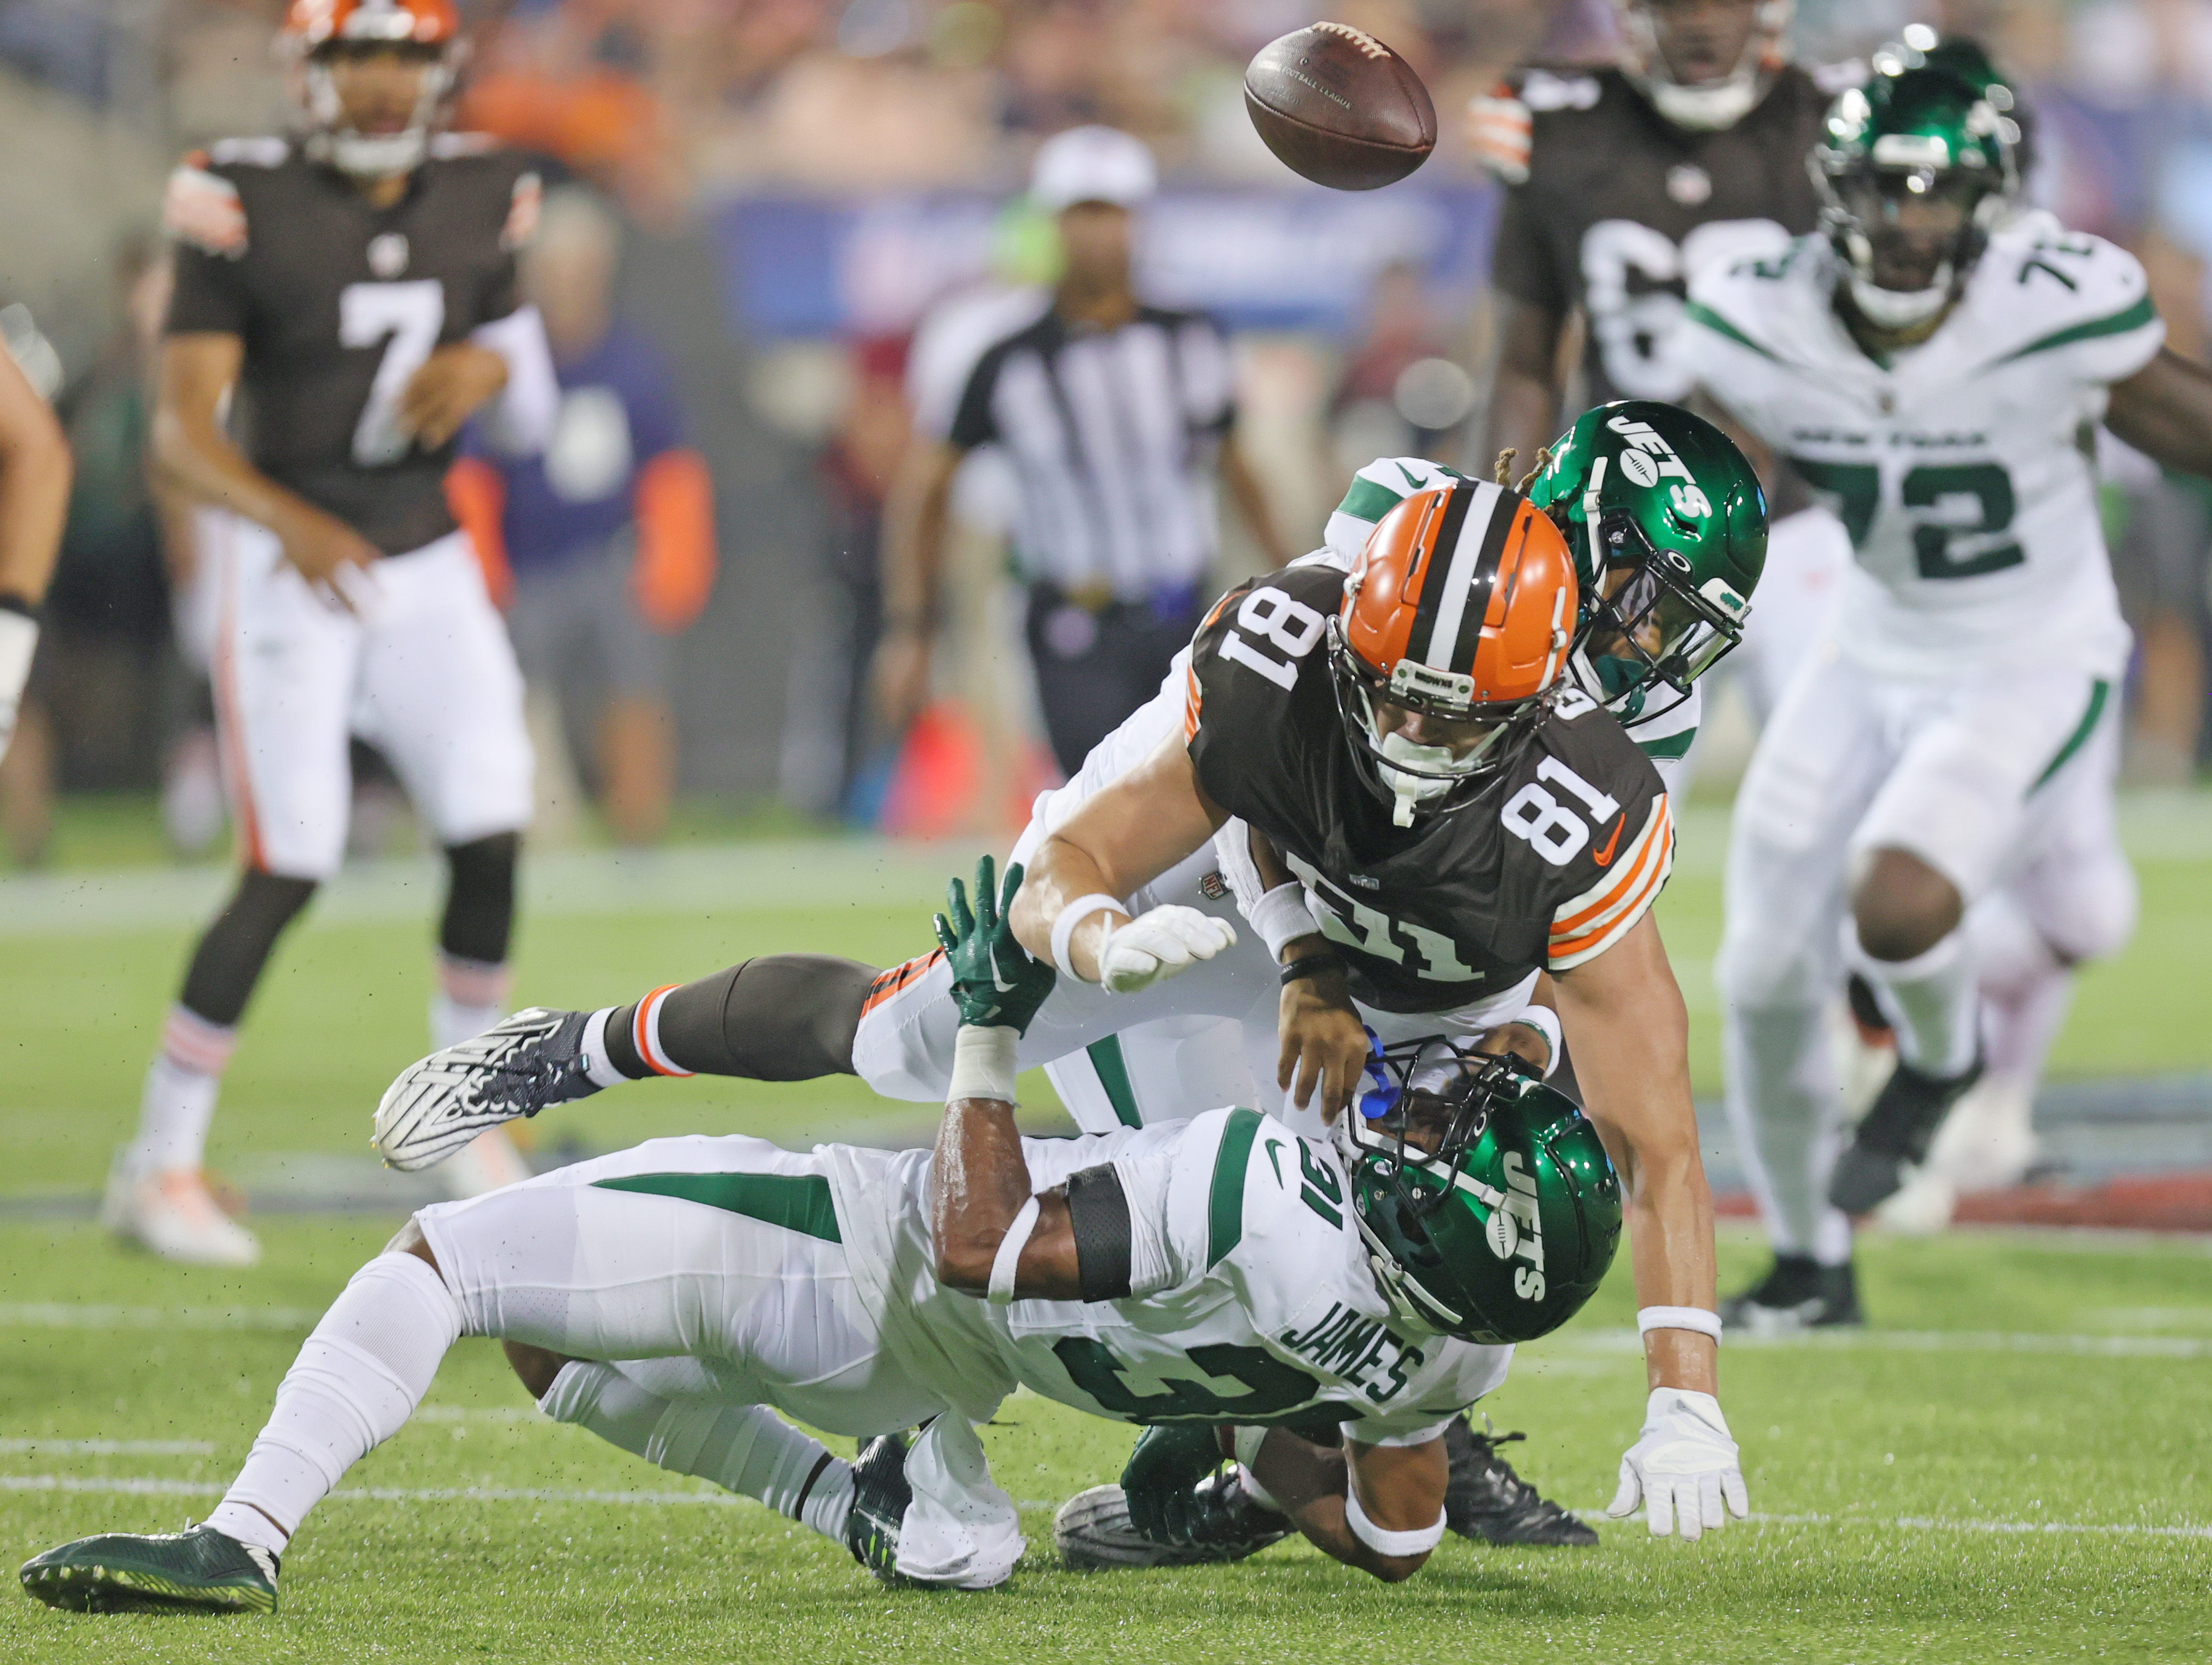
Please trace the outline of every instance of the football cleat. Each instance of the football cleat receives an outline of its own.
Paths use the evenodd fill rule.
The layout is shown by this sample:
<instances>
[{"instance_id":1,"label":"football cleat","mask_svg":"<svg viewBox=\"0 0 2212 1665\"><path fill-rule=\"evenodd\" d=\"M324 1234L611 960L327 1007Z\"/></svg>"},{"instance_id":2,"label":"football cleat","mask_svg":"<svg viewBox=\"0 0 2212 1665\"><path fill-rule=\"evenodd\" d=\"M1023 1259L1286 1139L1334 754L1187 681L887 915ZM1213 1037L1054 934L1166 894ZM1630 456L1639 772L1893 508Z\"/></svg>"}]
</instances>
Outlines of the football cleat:
<instances>
[{"instance_id":1,"label":"football cleat","mask_svg":"<svg viewBox=\"0 0 2212 1665\"><path fill-rule=\"evenodd\" d=\"M19 1574L26 1593L53 1607L94 1613L189 1610L273 1613L277 1604L278 1556L201 1524L176 1534L147 1535L113 1534L83 1538L42 1553L24 1564Z\"/></svg>"},{"instance_id":2,"label":"football cleat","mask_svg":"<svg viewBox=\"0 0 2212 1665\"><path fill-rule=\"evenodd\" d=\"M842 1538L856 1561L887 1586L903 1589L915 1583L896 1571L901 1526L913 1495L904 1471L908 1448L902 1435L893 1433L878 1437L864 1444L853 1462L854 1494Z\"/></svg>"},{"instance_id":3,"label":"football cleat","mask_svg":"<svg viewBox=\"0 0 2212 1665\"><path fill-rule=\"evenodd\" d=\"M141 1170L132 1162L128 1150L118 1152L111 1170L100 1212L101 1224L114 1235L138 1244L165 1259L185 1264L237 1267L255 1265L262 1251L258 1238L230 1218L210 1189L204 1171L198 1169Z\"/></svg>"},{"instance_id":4,"label":"football cleat","mask_svg":"<svg viewBox=\"0 0 2212 1665\"><path fill-rule=\"evenodd\" d=\"M1900 1060L1859 1124L1853 1142L1838 1159L1828 1188L1828 1201L1844 1213L1858 1217L1868 1213L1900 1188L1907 1177L1906 1170L1923 1164L1936 1132L1954 1104L1979 1079L1984 1065L1978 1056L1971 1066L1954 1077L1926 1076Z\"/></svg>"},{"instance_id":5,"label":"football cleat","mask_svg":"<svg viewBox=\"0 0 2212 1665\"><path fill-rule=\"evenodd\" d=\"M1853 1265L1822 1267L1808 1255L1778 1254L1771 1269L1758 1284L1721 1303L1719 1311L1723 1328L1753 1334L1779 1334L1820 1328L1863 1326L1865 1321L1857 1297Z\"/></svg>"},{"instance_id":6,"label":"football cleat","mask_svg":"<svg viewBox=\"0 0 2212 1665\"><path fill-rule=\"evenodd\" d=\"M1132 1518L1123 1486L1109 1483L1082 1492L1062 1504L1054 1517L1054 1540L1066 1566L1079 1571L1186 1566L1242 1560L1291 1534L1295 1528L1285 1515L1255 1500L1246 1487L1242 1468L1232 1467L1199 1482L1194 1492L1197 1505L1189 1520L1189 1538L1172 1544L1139 1532Z\"/></svg>"},{"instance_id":7,"label":"football cleat","mask_svg":"<svg viewBox=\"0 0 2212 1665\"><path fill-rule=\"evenodd\" d=\"M403 1071L381 1097L374 1122L374 1144L388 1165L404 1171L418 1170L447 1159L496 1126L600 1091L589 1078L581 1042L588 1014L532 1007L516 1013L479 1036L436 1051Z\"/></svg>"},{"instance_id":8,"label":"football cleat","mask_svg":"<svg viewBox=\"0 0 2212 1665\"><path fill-rule=\"evenodd\" d=\"M1596 1532L1575 1516L1542 1497L1511 1468L1497 1449L1504 1443L1524 1440L1522 1433L1475 1432L1463 1413L1447 1425L1444 1437L1449 1468L1445 1502L1447 1528L1460 1536L1492 1544L1554 1547L1589 1547L1598 1543Z\"/></svg>"}]
</instances>

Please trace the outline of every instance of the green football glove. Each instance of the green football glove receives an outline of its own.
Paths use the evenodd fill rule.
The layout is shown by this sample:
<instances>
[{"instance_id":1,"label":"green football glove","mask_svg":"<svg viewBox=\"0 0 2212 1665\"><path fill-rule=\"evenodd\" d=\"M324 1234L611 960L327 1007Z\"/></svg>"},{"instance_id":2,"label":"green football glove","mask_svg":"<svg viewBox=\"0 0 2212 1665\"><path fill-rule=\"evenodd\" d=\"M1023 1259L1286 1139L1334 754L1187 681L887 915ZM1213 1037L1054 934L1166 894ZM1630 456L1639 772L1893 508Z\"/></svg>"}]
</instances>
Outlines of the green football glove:
<instances>
[{"instance_id":1,"label":"green football glove","mask_svg":"<svg viewBox=\"0 0 2212 1665\"><path fill-rule=\"evenodd\" d=\"M956 876L948 885L948 913L933 916L934 932L951 963L960 1021L963 1026L1007 1027L1024 1033L1055 984L1057 974L1050 965L1033 959L1015 938L1010 924L1011 909L1024 876L1018 863L1007 870L1002 891L994 892L993 858L987 854L979 860L975 880L976 906L971 913L962 882Z\"/></svg>"},{"instance_id":2,"label":"green football glove","mask_svg":"<svg viewBox=\"0 0 2212 1665\"><path fill-rule=\"evenodd\" d=\"M1177 1547L1189 1543L1200 1504L1194 1488L1224 1462L1216 1427L1201 1424L1163 1424L1144 1430L1121 1477L1132 1524L1139 1533L1158 1543Z\"/></svg>"}]
</instances>

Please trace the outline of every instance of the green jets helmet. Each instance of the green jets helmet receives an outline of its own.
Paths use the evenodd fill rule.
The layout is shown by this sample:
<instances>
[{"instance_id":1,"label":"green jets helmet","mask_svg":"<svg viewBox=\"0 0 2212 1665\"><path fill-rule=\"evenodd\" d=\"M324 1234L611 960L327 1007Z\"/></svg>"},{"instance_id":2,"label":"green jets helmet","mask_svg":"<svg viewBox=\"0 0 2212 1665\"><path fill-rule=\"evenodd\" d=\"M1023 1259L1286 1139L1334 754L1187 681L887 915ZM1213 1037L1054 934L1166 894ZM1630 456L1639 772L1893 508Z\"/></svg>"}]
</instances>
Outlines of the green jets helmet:
<instances>
[{"instance_id":1,"label":"green jets helmet","mask_svg":"<svg viewBox=\"0 0 2212 1665\"><path fill-rule=\"evenodd\" d=\"M1823 205L1822 225L1848 269L1852 298L1868 320L1883 328L1906 329L1927 321L1946 307L1985 247L1989 233L2012 215L2020 188L2021 135L2013 93L1978 46L1963 39L1939 39L1933 29L1917 24L1873 55L1866 85L1844 90L1832 105L1808 164ZM1927 285L1906 291L1875 283L1875 239L1911 198L1926 201L1954 200L1961 210L1959 232Z\"/></svg>"},{"instance_id":2,"label":"green jets helmet","mask_svg":"<svg viewBox=\"0 0 2212 1665\"><path fill-rule=\"evenodd\" d=\"M1530 501L1559 525L1575 555L1582 609L1569 665L1579 687L1630 726L1659 715L1686 698L1694 679L1738 644L1765 557L1768 513L1756 472L1739 448L1716 426L1678 405L1630 399L1587 410L1549 449L1549 458L1527 489Z\"/></svg>"},{"instance_id":3,"label":"green jets helmet","mask_svg":"<svg viewBox=\"0 0 2212 1665\"><path fill-rule=\"evenodd\" d=\"M1377 1048L1357 1104L1338 1118L1335 1132L1349 1171L1352 1206L1379 1285L1405 1322L1427 1332L1492 1345L1533 1340L1559 1328L1582 1307L1602 1280L1615 1254L1623 1216L1620 1185L1594 1127L1572 1100L1521 1072L1516 1061L1469 1054L1441 1036Z\"/></svg>"}]
</instances>

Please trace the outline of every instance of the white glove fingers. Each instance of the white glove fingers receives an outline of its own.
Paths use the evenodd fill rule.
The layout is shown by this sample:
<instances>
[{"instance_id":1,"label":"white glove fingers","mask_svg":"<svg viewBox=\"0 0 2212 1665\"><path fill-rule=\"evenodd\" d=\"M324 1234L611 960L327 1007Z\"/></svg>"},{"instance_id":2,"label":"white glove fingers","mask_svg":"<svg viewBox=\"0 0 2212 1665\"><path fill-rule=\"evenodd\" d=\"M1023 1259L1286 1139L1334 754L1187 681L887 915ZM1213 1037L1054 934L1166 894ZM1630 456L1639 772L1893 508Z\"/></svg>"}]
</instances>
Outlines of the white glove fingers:
<instances>
[{"instance_id":1,"label":"white glove fingers","mask_svg":"<svg viewBox=\"0 0 2212 1665\"><path fill-rule=\"evenodd\" d=\"M1719 1474L1706 1474L1698 1479L1698 1512L1704 1529L1717 1531L1725 1527L1726 1516L1723 1510L1722 1480Z\"/></svg>"},{"instance_id":2,"label":"white glove fingers","mask_svg":"<svg viewBox=\"0 0 2212 1665\"><path fill-rule=\"evenodd\" d=\"M1703 1536L1704 1524L1700 1510L1698 1482L1694 1479L1682 1476L1671 1482L1676 1530L1685 1542L1696 1542Z\"/></svg>"},{"instance_id":3,"label":"white glove fingers","mask_svg":"<svg viewBox=\"0 0 2212 1665\"><path fill-rule=\"evenodd\" d=\"M1727 1509L1737 1520L1748 1519L1748 1498L1747 1484L1740 1469L1731 1469L1721 1476L1721 1486Z\"/></svg>"},{"instance_id":4,"label":"white glove fingers","mask_svg":"<svg viewBox=\"0 0 2212 1665\"><path fill-rule=\"evenodd\" d=\"M1642 1500L1643 1490L1638 1468L1631 1458L1624 1457L1620 1465L1617 1492L1605 1511L1611 1518L1622 1519L1631 1516Z\"/></svg>"},{"instance_id":5,"label":"white glove fingers","mask_svg":"<svg viewBox=\"0 0 2212 1665\"><path fill-rule=\"evenodd\" d=\"M1662 1538L1672 1534L1674 1528L1674 1500L1671 1480L1661 1480L1646 1487L1646 1510L1647 1527L1650 1535Z\"/></svg>"}]
</instances>

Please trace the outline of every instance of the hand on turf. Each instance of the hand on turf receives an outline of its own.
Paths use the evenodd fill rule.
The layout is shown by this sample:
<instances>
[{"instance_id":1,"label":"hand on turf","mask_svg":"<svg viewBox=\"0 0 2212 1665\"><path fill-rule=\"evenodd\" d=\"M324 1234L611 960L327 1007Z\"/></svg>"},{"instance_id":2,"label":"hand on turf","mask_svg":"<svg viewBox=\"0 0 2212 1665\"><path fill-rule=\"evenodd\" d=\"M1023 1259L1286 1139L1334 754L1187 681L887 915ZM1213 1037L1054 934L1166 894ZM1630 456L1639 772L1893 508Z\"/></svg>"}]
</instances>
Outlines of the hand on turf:
<instances>
[{"instance_id":1,"label":"hand on turf","mask_svg":"<svg viewBox=\"0 0 2212 1665\"><path fill-rule=\"evenodd\" d=\"M1711 1395L1663 1386L1650 1392L1640 1437L1621 1460L1619 1490L1606 1512L1614 1518L1627 1518L1641 1500L1646 1507L1648 1528L1654 1536L1676 1533L1693 1542L1706 1530L1719 1530L1730 1515L1740 1520L1748 1516L1747 1492L1741 1468L1738 1449L1716 1399Z\"/></svg>"},{"instance_id":2,"label":"hand on turf","mask_svg":"<svg viewBox=\"0 0 2212 1665\"><path fill-rule=\"evenodd\" d=\"M1100 983L1111 994L1135 993L1200 961L1209 959L1236 943L1237 933L1226 921L1186 905L1158 906L1105 936L1097 955Z\"/></svg>"},{"instance_id":3,"label":"hand on turf","mask_svg":"<svg viewBox=\"0 0 2212 1665\"><path fill-rule=\"evenodd\" d=\"M1016 939L1010 922L1011 910L1024 872L1019 863L1008 867L1002 890L994 893L993 858L987 854L979 859L975 878L975 905L972 912L961 881L956 877L948 883L948 912L933 917L935 933L951 966L956 1002L963 1026L1009 1027L1024 1033L1057 981L1054 968L1030 957Z\"/></svg>"}]
</instances>

